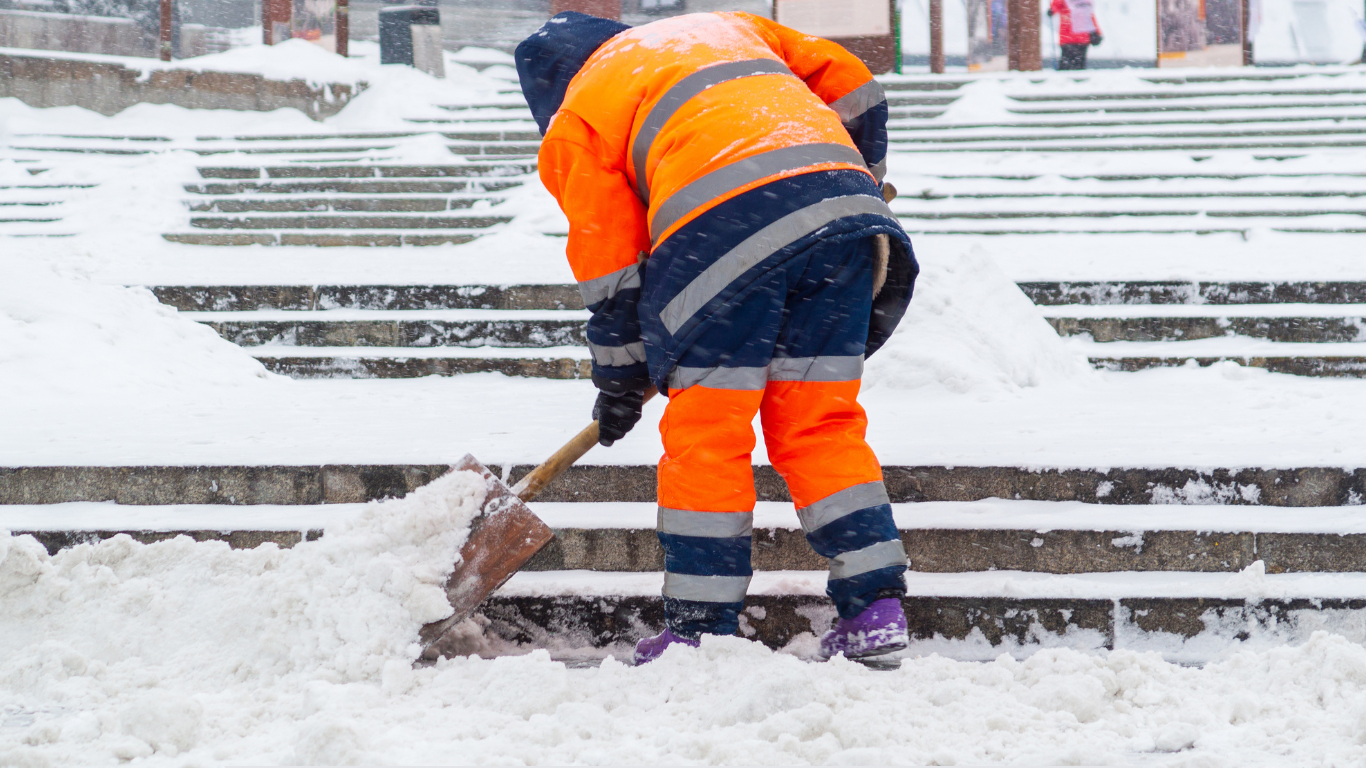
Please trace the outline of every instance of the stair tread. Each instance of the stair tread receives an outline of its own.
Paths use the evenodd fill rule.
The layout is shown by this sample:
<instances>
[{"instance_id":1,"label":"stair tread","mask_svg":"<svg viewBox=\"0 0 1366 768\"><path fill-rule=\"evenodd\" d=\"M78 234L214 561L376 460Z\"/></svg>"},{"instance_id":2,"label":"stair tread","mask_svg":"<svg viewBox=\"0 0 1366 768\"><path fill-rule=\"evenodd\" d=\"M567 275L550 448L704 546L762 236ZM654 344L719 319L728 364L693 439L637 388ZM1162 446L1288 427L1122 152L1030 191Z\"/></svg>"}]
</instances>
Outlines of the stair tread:
<instances>
[{"instance_id":1,"label":"stair tread","mask_svg":"<svg viewBox=\"0 0 1366 768\"><path fill-rule=\"evenodd\" d=\"M971 502L932 501L891 504L899 530L1016 531L1085 531L1126 533L1183 532L1366 535L1366 517L1361 506L1305 507L1288 516L1281 507L1209 505L1102 505L1077 502L991 499ZM184 504L144 505L101 502L70 502L55 504L0 504L0 529L70 531L88 530L165 531L214 530L291 530L324 529L363 508L361 503L299 504ZM658 507L652 502L532 502L529 507L552 528L605 531L624 529L653 531ZM799 525L791 503L759 501L754 508L755 529L798 530Z\"/></svg>"},{"instance_id":2,"label":"stair tread","mask_svg":"<svg viewBox=\"0 0 1366 768\"><path fill-rule=\"evenodd\" d=\"M962 597L973 598L1107 600L1119 598L1190 598L1237 599L1270 597L1287 598L1366 599L1366 573L1309 573L1250 575L1222 573L1175 572L1118 572L1087 574L1054 574L1014 571L950 573L923 573L907 572L908 594L918 597ZM603 595L658 597L663 584L663 572L628 573L589 571L517 572L494 595L501 597L585 597ZM776 595L807 595L824 597L827 575L824 571L756 571L747 594L753 596Z\"/></svg>"},{"instance_id":3,"label":"stair tread","mask_svg":"<svg viewBox=\"0 0 1366 768\"><path fill-rule=\"evenodd\" d=\"M351 347L299 346L268 345L249 347L250 355L259 358L352 358L375 359L451 358L490 359L545 359L560 358L578 360L592 359L586 346L506 347L481 346L477 347Z\"/></svg>"}]
</instances>

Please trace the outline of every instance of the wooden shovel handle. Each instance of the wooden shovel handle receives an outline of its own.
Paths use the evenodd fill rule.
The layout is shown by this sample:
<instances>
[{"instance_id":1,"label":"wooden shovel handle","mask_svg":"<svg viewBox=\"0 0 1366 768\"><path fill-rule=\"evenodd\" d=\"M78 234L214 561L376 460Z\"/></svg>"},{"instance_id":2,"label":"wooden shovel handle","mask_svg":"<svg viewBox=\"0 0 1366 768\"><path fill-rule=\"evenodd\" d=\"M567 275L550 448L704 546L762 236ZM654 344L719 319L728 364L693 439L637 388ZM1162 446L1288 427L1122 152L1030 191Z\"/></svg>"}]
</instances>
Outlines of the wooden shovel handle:
<instances>
[{"instance_id":1,"label":"wooden shovel handle","mask_svg":"<svg viewBox=\"0 0 1366 768\"><path fill-rule=\"evenodd\" d=\"M595 420L585 428L542 464L531 471L510 490L523 501L530 501L598 443L599 435L599 423ZM649 386L644 392L643 402L647 402L659 393L654 386Z\"/></svg>"}]
</instances>

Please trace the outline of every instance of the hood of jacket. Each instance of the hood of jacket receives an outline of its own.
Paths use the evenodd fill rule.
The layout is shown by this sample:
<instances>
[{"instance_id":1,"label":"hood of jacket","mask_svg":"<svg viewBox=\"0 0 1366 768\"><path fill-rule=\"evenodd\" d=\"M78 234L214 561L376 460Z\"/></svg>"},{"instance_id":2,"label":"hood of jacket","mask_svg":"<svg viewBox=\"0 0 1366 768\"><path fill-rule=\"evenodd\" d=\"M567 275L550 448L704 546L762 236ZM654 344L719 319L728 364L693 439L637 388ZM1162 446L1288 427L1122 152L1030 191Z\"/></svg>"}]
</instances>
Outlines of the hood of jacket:
<instances>
[{"instance_id":1,"label":"hood of jacket","mask_svg":"<svg viewBox=\"0 0 1366 768\"><path fill-rule=\"evenodd\" d=\"M569 83L595 51L609 39L631 27L620 22L575 12L562 12L549 19L541 28L519 44L514 54L521 87L543 137L551 119L561 106Z\"/></svg>"}]
</instances>

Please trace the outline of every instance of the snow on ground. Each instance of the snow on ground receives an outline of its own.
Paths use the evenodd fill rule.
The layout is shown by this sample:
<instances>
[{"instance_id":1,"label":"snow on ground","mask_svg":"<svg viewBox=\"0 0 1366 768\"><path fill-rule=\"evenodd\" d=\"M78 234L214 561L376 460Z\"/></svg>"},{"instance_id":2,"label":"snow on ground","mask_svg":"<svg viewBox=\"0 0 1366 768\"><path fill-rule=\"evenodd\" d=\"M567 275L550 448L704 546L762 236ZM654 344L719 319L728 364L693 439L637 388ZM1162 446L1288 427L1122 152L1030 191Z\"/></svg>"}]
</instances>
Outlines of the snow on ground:
<instances>
[{"instance_id":1,"label":"snow on ground","mask_svg":"<svg viewBox=\"0 0 1366 768\"><path fill-rule=\"evenodd\" d=\"M400 604L406 571L359 558L375 551L381 506L362 534L301 545L288 553L268 548L246 552L179 540L144 547L124 540L77 548L49 560L32 541L6 539L0 572L9 583L0 596L8 616L24 615L24 626L0 625L0 763L16 766L95 765L137 760L140 765L268 764L676 763L805 764L1128 764L1181 766L1356 765L1366 758L1366 648L1321 631L1298 646L1236 652L1198 668L1170 664L1154 653L1043 649L1020 661L1005 653L987 663L958 662L935 654L906 661L896 671L873 671L843 660L815 665L738 638L705 638L701 650L675 649L651 665L636 669L609 658L596 667L571 668L542 652L484 660L472 655L414 671L409 665L415 616ZM416 562L436 563L430 546ZM182 579L160 578L168 566ZM360 597L369 611L355 612Z\"/></svg>"}]
</instances>

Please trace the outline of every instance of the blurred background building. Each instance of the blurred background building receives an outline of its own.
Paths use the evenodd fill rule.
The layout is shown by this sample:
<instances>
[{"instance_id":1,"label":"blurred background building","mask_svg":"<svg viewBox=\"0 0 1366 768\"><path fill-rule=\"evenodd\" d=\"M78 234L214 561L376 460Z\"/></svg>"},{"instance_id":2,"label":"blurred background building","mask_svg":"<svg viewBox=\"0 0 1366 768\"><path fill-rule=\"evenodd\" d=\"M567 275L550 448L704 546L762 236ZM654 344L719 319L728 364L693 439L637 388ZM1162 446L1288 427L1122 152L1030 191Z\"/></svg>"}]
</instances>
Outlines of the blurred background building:
<instances>
[{"instance_id":1,"label":"blurred background building","mask_svg":"<svg viewBox=\"0 0 1366 768\"><path fill-rule=\"evenodd\" d=\"M155 56L158 0L0 0L0 46ZM1366 36L1362 0L1254 0L1255 59L1259 64L1342 63L1360 60ZM509 51L548 17L552 0L420 0L440 7L445 48L480 46ZM181 58L260 41L260 0L177 0L176 51ZM1095 0L1096 15L1105 33L1103 43L1090 51L1090 67L1153 66L1157 56L1157 0ZM771 14L771 0L623 0L623 21L636 25L669 15L716 10L741 10L764 15ZM929 55L928 0L897 0L902 20L902 48L908 68L925 67ZM944 43L950 67L965 66L968 47L968 16L966 0L944 0ZM350 0L350 37L354 40L378 39L378 12L386 0ZM1041 35L1044 66L1050 69L1056 56L1056 35L1045 20Z\"/></svg>"}]
</instances>

